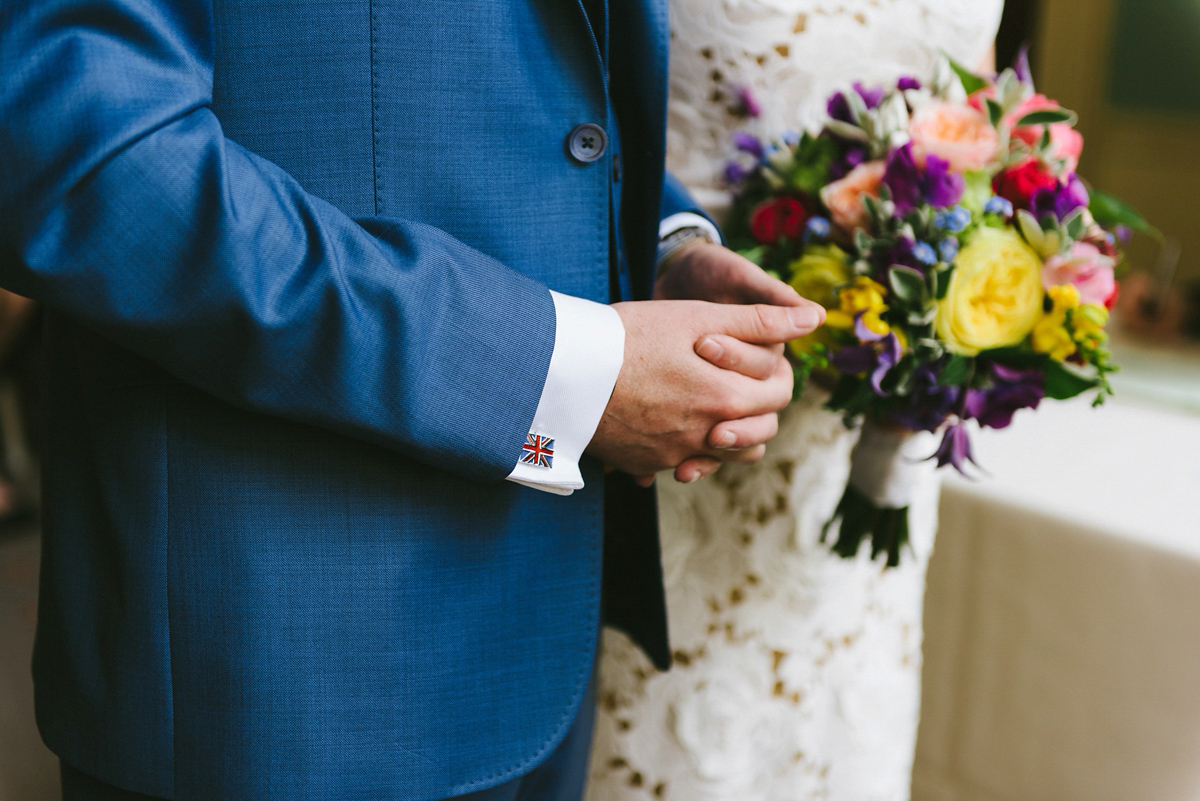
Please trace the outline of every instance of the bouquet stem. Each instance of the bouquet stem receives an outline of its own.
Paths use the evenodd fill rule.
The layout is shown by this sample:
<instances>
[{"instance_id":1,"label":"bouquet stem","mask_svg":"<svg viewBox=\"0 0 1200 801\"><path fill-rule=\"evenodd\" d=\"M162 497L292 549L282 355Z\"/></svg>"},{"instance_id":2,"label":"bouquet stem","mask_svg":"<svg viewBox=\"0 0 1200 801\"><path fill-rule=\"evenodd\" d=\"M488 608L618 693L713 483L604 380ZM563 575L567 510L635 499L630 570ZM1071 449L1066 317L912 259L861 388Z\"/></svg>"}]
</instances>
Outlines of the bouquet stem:
<instances>
[{"instance_id":1,"label":"bouquet stem","mask_svg":"<svg viewBox=\"0 0 1200 801\"><path fill-rule=\"evenodd\" d=\"M851 455L851 471L846 489L832 517L823 527L820 541L824 542L834 524L839 522L837 538L832 547L833 552L844 558L855 558L864 539L870 538L872 560L886 553L886 567L899 566L901 552L909 540L909 508L928 454L920 451L929 447L926 438L916 436L914 432L884 426L868 421L863 426L860 438Z\"/></svg>"},{"instance_id":2,"label":"bouquet stem","mask_svg":"<svg viewBox=\"0 0 1200 801\"><path fill-rule=\"evenodd\" d=\"M823 527L820 541L824 542L831 526L840 519L837 539L832 547L833 552L845 559L855 559L864 538L871 537L871 559L876 559L882 552L887 554L886 567L899 566L901 549L908 543L909 535L908 507L896 508L880 507L849 483L834 515Z\"/></svg>"}]
</instances>

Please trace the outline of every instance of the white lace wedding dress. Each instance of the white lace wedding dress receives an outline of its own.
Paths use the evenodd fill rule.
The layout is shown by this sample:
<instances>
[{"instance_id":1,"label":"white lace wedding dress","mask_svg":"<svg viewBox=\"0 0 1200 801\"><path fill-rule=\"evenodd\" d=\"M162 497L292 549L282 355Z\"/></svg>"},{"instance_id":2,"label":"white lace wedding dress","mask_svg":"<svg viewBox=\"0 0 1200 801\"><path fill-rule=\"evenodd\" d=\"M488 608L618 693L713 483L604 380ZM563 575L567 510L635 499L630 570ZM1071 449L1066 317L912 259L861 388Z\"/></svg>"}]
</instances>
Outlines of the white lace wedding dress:
<instances>
[{"instance_id":1,"label":"white lace wedding dress","mask_svg":"<svg viewBox=\"0 0 1200 801\"><path fill-rule=\"evenodd\" d=\"M908 798L919 705L924 576L935 533L938 484L931 466L920 480L912 509L912 546L899 569L883 571L880 562L839 560L818 538L843 491L856 434L845 430L839 417L820 408L826 397L813 390L783 414L780 433L759 465L726 467L713 479L685 487L665 478L660 484L665 574L675 668L659 674L625 636L606 631L600 668L599 706L588 801L804 801L900 801ZM1003 0L671 0L673 32L668 166L718 215L729 201L720 181L735 129L770 137L809 126L821 119L828 94L858 80L869 86L906 75L927 78L940 51L969 66L981 63L995 36ZM743 120L731 113L739 89L748 89L763 109L759 119Z\"/></svg>"}]
</instances>

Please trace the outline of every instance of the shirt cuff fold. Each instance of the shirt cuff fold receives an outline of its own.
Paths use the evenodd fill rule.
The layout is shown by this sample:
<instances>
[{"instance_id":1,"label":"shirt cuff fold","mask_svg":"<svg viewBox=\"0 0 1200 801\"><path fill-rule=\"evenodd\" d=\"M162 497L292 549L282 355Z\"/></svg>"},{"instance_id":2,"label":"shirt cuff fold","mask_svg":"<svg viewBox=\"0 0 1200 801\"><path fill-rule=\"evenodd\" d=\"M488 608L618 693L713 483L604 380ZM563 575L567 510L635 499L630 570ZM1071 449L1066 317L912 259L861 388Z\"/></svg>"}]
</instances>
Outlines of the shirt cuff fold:
<instances>
[{"instance_id":1,"label":"shirt cuff fold","mask_svg":"<svg viewBox=\"0 0 1200 801\"><path fill-rule=\"evenodd\" d=\"M705 217L694 212L678 212L661 220L659 228L659 240L663 239L678 230L691 227L699 228L709 233L713 241L717 243L723 243L724 239L720 231L714 223Z\"/></svg>"},{"instance_id":2,"label":"shirt cuff fold","mask_svg":"<svg viewBox=\"0 0 1200 801\"><path fill-rule=\"evenodd\" d=\"M625 331L619 315L609 306L551 291L556 313L555 343L546 380L526 443L520 454L514 455L516 466L507 479L535 489L567 496L584 485L578 462L593 436L607 406L623 363Z\"/></svg>"}]
</instances>

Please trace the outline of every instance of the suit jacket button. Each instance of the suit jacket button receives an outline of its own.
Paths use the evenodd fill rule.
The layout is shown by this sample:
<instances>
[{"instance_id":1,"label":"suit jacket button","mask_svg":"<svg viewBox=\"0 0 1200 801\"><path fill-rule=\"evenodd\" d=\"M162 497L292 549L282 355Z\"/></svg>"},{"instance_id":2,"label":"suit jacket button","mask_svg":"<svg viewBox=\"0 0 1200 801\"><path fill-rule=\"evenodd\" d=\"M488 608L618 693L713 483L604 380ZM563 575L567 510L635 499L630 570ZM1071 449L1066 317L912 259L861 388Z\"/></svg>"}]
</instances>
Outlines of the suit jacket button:
<instances>
[{"instance_id":1,"label":"suit jacket button","mask_svg":"<svg viewBox=\"0 0 1200 801\"><path fill-rule=\"evenodd\" d=\"M599 126L592 123L585 123L574 128L569 135L567 142L569 154L577 163L588 164L596 161L603 157L607 148L607 137L605 131Z\"/></svg>"}]
</instances>

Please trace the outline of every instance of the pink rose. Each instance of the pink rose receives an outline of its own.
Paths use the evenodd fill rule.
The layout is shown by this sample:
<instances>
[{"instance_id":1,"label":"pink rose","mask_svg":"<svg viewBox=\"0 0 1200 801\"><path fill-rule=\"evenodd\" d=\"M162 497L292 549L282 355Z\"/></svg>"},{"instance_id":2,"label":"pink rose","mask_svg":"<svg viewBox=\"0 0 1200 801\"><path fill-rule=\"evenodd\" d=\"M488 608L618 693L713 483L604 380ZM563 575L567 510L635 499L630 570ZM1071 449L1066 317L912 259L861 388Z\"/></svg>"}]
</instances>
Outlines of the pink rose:
<instances>
[{"instance_id":1,"label":"pink rose","mask_svg":"<svg viewBox=\"0 0 1200 801\"><path fill-rule=\"evenodd\" d=\"M927 155L935 155L949 162L952 169L960 172L982 170L996 157L999 146L999 137L986 115L967 105L933 101L920 106L913 115L909 127L915 154L921 164Z\"/></svg>"},{"instance_id":2,"label":"pink rose","mask_svg":"<svg viewBox=\"0 0 1200 801\"><path fill-rule=\"evenodd\" d=\"M873 161L858 165L841 179L831 183L821 189L820 194L821 201L829 211L833 223L849 233L859 228L865 228L868 222L868 216L862 197L869 195L878 199L887 163L883 161Z\"/></svg>"},{"instance_id":3,"label":"pink rose","mask_svg":"<svg viewBox=\"0 0 1200 801\"><path fill-rule=\"evenodd\" d=\"M1046 261L1043 268L1043 284L1046 289L1071 284L1079 290L1081 303L1109 306L1114 299L1117 288L1114 272L1115 258L1104 255L1096 246L1080 241L1067 254L1055 256Z\"/></svg>"},{"instance_id":4,"label":"pink rose","mask_svg":"<svg viewBox=\"0 0 1200 801\"><path fill-rule=\"evenodd\" d=\"M1066 173L1076 171L1083 147L1083 136L1068 123L1055 123L1050 126L1050 157L1066 160ZM1061 106L1056 102L1040 94L1035 94L1023 103L1006 121L1010 126L1014 126L1025 116L1036 111L1053 110L1060 110ZM1013 136L1034 147L1042 138L1043 125L1021 127L1013 127Z\"/></svg>"}]
</instances>

